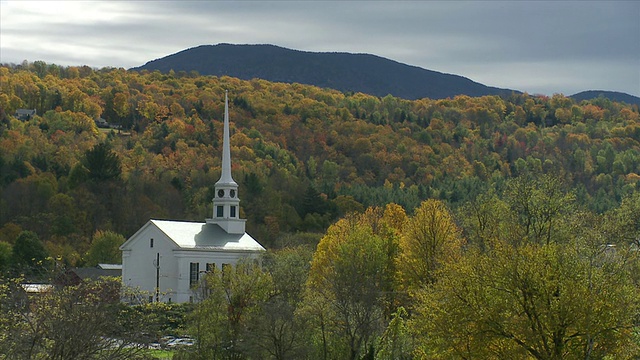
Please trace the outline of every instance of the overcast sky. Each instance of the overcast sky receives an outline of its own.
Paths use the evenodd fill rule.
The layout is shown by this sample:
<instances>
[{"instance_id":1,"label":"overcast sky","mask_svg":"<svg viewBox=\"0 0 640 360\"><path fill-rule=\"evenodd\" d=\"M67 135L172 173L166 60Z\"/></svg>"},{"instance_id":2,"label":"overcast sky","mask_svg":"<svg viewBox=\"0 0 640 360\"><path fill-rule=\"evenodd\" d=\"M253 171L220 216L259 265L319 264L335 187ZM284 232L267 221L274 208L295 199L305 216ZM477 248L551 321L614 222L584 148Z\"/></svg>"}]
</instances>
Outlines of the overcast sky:
<instances>
[{"instance_id":1,"label":"overcast sky","mask_svg":"<svg viewBox=\"0 0 640 360\"><path fill-rule=\"evenodd\" d=\"M486 85L514 89L536 94L570 94L591 89L618 91L640 96L640 1L310 1L0 1L0 63L13 63L40 60L61 65L88 65L92 67L133 67L199 45L224 43L241 44L271 44L303 51L367 53L432 70L464 76Z\"/></svg>"}]
</instances>

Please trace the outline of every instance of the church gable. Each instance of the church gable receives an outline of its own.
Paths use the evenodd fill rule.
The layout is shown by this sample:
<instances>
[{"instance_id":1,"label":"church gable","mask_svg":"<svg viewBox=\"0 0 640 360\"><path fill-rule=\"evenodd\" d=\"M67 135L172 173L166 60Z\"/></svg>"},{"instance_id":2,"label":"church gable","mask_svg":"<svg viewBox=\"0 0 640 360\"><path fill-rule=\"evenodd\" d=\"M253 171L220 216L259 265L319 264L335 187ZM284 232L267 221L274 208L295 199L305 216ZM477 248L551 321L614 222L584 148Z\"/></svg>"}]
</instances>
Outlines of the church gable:
<instances>
[{"instance_id":1,"label":"church gable","mask_svg":"<svg viewBox=\"0 0 640 360\"><path fill-rule=\"evenodd\" d=\"M124 251L128 250L132 250L135 248L151 248L158 247L160 243L164 243L164 246L172 249L179 248L179 245L158 227L154 219L150 220L125 242L120 246L120 250Z\"/></svg>"}]
</instances>

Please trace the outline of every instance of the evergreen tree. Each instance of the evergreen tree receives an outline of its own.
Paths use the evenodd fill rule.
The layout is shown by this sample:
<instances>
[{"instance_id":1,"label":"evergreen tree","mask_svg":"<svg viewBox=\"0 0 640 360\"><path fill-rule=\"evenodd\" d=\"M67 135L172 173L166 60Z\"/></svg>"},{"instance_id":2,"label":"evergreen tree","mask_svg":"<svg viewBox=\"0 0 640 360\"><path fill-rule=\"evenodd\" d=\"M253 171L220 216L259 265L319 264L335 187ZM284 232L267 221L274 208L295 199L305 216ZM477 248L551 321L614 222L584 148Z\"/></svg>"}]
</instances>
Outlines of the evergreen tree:
<instances>
[{"instance_id":1,"label":"evergreen tree","mask_svg":"<svg viewBox=\"0 0 640 360\"><path fill-rule=\"evenodd\" d=\"M84 164L88 171L89 178L96 181L104 181L118 179L122 172L120 160L117 154L113 151L108 143L103 142L96 145L85 153Z\"/></svg>"},{"instance_id":2,"label":"evergreen tree","mask_svg":"<svg viewBox=\"0 0 640 360\"><path fill-rule=\"evenodd\" d=\"M22 231L18 236L13 247L12 254L14 267L17 271L22 272L26 275L39 275L46 269L46 261L49 255L44 247L37 234L31 231Z\"/></svg>"}]
</instances>

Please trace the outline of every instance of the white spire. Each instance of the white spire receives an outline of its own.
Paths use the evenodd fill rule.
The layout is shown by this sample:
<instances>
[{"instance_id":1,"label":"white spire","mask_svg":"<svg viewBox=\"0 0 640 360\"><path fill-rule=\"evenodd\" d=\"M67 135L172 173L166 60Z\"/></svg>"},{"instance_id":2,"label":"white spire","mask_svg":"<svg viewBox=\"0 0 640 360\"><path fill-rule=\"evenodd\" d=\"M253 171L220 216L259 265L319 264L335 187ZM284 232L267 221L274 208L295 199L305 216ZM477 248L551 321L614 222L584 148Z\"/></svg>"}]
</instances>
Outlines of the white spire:
<instances>
[{"instance_id":1,"label":"white spire","mask_svg":"<svg viewBox=\"0 0 640 360\"><path fill-rule=\"evenodd\" d=\"M231 173L230 143L229 126L228 99L228 93L229 92L225 91L225 102L224 125L223 144L221 176L216 185L228 184L238 185L233 179Z\"/></svg>"},{"instance_id":2,"label":"white spire","mask_svg":"<svg viewBox=\"0 0 640 360\"><path fill-rule=\"evenodd\" d=\"M221 175L215 186L215 196L213 200L213 217L205 220L209 224L217 224L225 231L230 234L245 234L245 220L239 218L239 206L240 200L238 196L238 185L233 179L231 173L230 141L229 128L228 99L228 95L225 90L225 107L224 120L223 143Z\"/></svg>"}]
</instances>

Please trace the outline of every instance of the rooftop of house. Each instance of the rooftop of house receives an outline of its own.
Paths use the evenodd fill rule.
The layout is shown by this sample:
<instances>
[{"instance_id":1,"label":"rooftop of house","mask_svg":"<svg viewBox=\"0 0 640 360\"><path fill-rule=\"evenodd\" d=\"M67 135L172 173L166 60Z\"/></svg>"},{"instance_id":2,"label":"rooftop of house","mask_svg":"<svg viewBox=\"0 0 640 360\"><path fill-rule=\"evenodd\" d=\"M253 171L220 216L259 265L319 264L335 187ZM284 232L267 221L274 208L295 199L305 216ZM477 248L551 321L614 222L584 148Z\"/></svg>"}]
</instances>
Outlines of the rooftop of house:
<instances>
[{"instance_id":1,"label":"rooftop of house","mask_svg":"<svg viewBox=\"0 0 640 360\"><path fill-rule=\"evenodd\" d=\"M68 270L77 275L80 279L84 280L88 279L93 280L98 280L102 277L114 277L121 276L122 271L120 267L120 269L103 269L96 267L92 268L76 268Z\"/></svg>"},{"instance_id":2,"label":"rooftop of house","mask_svg":"<svg viewBox=\"0 0 640 360\"><path fill-rule=\"evenodd\" d=\"M154 225L175 243L179 247L183 249L201 249L239 251L264 251L265 249L254 239L248 233L238 234L230 234L224 231L219 225L202 222L176 221L168 220L155 220L153 219L148 222ZM127 247L125 243L122 247Z\"/></svg>"},{"instance_id":3,"label":"rooftop of house","mask_svg":"<svg viewBox=\"0 0 640 360\"><path fill-rule=\"evenodd\" d=\"M122 264L98 264L97 268L105 270L122 270Z\"/></svg>"},{"instance_id":4,"label":"rooftop of house","mask_svg":"<svg viewBox=\"0 0 640 360\"><path fill-rule=\"evenodd\" d=\"M17 109L15 113L21 115L32 115L36 114L36 109Z\"/></svg>"}]
</instances>

